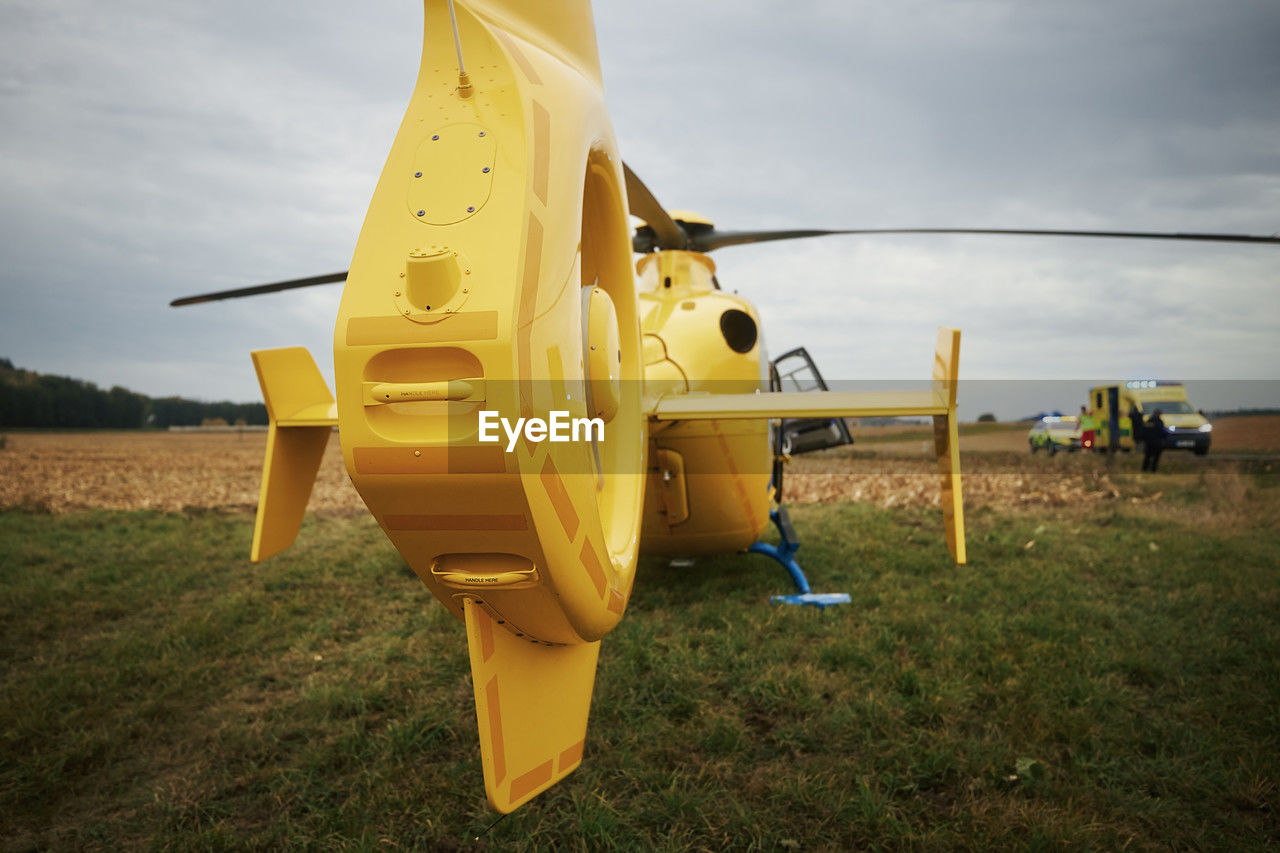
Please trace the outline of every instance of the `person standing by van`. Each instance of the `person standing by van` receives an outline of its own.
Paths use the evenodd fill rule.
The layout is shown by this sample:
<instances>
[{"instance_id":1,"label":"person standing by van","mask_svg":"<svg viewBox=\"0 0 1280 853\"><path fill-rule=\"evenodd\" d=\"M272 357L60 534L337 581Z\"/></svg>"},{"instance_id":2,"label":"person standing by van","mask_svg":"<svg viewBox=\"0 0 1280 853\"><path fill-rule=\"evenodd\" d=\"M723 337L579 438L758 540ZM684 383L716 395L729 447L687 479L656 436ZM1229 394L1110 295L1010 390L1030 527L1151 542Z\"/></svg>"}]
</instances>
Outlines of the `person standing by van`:
<instances>
[{"instance_id":1,"label":"person standing by van","mask_svg":"<svg viewBox=\"0 0 1280 853\"><path fill-rule=\"evenodd\" d=\"M1143 417L1138 407L1136 402L1132 402L1128 414L1130 422L1130 437L1135 449L1143 441L1144 435Z\"/></svg>"},{"instance_id":2,"label":"person standing by van","mask_svg":"<svg viewBox=\"0 0 1280 853\"><path fill-rule=\"evenodd\" d=\"M1079 421L1079 427L1081 431L1081 448L1087 450L1091 450L1095 446L1096 440L1096 423L1092 411L1087 409L1082 405L1080 410Z\"/></svg>"},{"instance_id":3,"label":"person standing by van","mask_svg":"<svg viewBox=\"0 0 1280 853\"><path fill-rule=\"evenodd\" d=\"M1160 409L1156 409L1147 421L1143 434L1144 442L1144 458L1142 470L1155 472L1158 467L1160 454L1164 448L1165 436L1165 428Z\"/></svg>"}]
</instances>

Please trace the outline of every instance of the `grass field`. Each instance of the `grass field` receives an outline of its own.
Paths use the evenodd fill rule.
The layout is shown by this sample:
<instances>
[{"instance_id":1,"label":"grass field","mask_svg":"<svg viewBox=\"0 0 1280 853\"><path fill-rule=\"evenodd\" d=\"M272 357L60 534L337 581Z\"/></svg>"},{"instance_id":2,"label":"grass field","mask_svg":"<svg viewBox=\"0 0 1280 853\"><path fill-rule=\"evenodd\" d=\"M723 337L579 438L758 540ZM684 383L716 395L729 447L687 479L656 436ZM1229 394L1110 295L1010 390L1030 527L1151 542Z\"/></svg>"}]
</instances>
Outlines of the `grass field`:
<instances>
[{"instance_id":1,"label":"grass field","mask_svg":"<svg viewBox=\"0 0 1280 853\"><path fill-rule=\"evenodd\" d=\"M37 504L0 512L0 844L5 850L299 846L356 849L985 849L996 848L1273 849L1280 841L1280 533L1280 488L1272 472L1230 463L1145 479L1128 469L1098 472L1087 459L1006 459L995 455L990 480L1035 496L1055 477L1079 482L1087 499L980 501L969 510L969 566L949 565L935 510L924 504L828 503L792 510L815 589L850 592L853 604L824 612L768 606L769 594L786 591L785 573L760 556L728 556L684 568L646 560L624 623L604 642L584 765L562 784L484 833L495 817L485 805L462 627L433 602L369 518L336 510L309 516L296 547L263 565L247 563L251 517L235 492L225 508L48 511Z\"/></svg>"}]
</instances>

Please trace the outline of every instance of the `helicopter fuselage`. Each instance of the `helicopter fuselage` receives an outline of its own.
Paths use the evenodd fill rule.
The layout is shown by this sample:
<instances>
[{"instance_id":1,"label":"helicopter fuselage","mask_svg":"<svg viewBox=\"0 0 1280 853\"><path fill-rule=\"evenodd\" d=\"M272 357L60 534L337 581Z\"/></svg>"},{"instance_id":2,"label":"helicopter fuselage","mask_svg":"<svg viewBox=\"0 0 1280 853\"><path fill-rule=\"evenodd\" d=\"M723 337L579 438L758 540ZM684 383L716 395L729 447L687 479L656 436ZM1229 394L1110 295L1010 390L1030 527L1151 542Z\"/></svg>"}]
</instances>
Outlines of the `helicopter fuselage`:
<instances>
[{"instance_id":1,"label":"helicopter fuselage","mask_svg":"<svg viewBox=\"0 0 1280 853\"><path fill-rule=\"evenodd\" d=\"M743 551L758 539L768 522L772 454L767 420L693 420L650 424L647 484L641 531L641 553L676 556ZM646 396L745 393L768 390L768 360L755 307L746 299L717 289L714 279L714 263L705 254L685 251L661 251L645 255L637 265L639 306Z\"/></svg>"}]
</instances>

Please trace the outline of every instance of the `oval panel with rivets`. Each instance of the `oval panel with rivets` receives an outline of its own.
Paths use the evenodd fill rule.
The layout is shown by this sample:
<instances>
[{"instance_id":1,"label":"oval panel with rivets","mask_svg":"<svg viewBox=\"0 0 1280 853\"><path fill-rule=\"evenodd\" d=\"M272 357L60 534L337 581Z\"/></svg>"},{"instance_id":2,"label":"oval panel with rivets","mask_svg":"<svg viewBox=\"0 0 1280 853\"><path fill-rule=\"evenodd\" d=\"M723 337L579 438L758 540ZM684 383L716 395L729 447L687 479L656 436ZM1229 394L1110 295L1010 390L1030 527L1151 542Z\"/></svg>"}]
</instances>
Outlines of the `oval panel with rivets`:
<instances>
[{"instance_id":1,"label":"oval panel with rivets","mask_svg":"<svg viewBox=\"0 0 1280 853\"><path fill-rule=\"evenodd\" d=\"M488 200L494 171L496 148L493 134L486 127L470 123L460 123L437 128L424 137L415 154L407 179L408 184L407 203L410 214L420 221L435 225L448 225L462 221L478 212Z\"/></svg>"}]
</instances>

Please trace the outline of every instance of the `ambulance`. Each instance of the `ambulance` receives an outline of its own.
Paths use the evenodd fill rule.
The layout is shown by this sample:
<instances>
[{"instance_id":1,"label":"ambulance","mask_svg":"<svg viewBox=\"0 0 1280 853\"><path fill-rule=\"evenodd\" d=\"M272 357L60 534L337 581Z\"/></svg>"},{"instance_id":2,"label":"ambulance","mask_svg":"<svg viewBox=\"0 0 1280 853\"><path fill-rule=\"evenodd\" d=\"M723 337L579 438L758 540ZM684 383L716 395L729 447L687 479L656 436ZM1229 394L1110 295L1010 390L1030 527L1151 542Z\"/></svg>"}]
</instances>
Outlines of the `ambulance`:
<instances>
[{"instance_id":1,"label":"ambulance","mask_svg":"<svg viewBox=\"0 0 1280 853\"><path fill-rule=\"evenodd\" d=\"M1078 451L1082 446L1082 437L1078 418L1073 416L1057 416L1045 415L1031 429L1028 436L1030 451L1033 455L1041 450L1047 451L1051 456L1061 450Z\"/></svg>"},{"instance_id":2,"label":"ambulance","mask_svg":"<svg viewBox=\"0 0 1280 853\"><path fill-rule=\"evenodd\" d=\"M1212 426L1202 412L1189 403L1183 383L1159 380L1134 380L1122 384L1097 386L1089 391L1089 406L1097 423L1095 450L1108 450L1111 444L1112 409L1114 405L1118 430L1116 449L1132 450L1135 444L1129 413L1135 405L1145 420L1158 410L1165 425L1162 441L1165 449L1187 449L1198 455L1206 455L1210 447Z\"/></svg>"}]
</instances>

